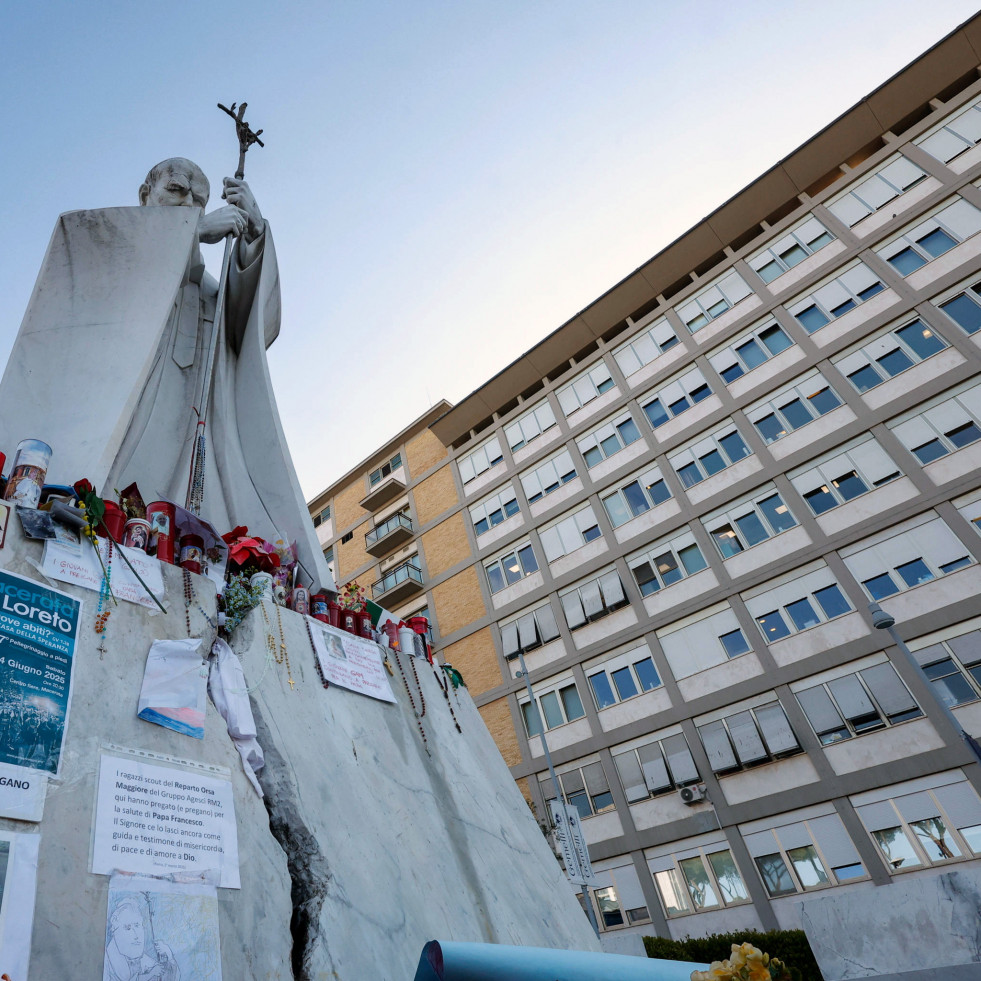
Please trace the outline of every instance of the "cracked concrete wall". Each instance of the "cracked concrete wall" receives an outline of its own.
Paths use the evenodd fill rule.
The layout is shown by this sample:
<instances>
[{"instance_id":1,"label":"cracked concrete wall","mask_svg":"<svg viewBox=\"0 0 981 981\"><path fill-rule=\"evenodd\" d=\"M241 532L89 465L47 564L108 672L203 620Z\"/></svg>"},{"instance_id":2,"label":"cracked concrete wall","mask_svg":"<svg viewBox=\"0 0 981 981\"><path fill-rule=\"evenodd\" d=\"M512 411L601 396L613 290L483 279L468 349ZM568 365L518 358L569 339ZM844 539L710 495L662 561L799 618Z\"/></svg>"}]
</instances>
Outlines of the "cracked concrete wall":
<instances>
[{"instance_id":1,"label":"cracked concrete wall","mask_svg":"<svg viewBox=\"0 0 981 981\"><path fill-rule=\"evenodd\" d=\"M284 609L281 620L296 689L288 686L286 668L268 657L266 626L256 610L239 629L232 643L244 663L267 765L262 774L265 803L253 792L218 714L209 702L204 740L197 741L136 718L136 708L147 653L153 639L186 636L181 571L164 566L167 616L121 602L110 618L105 660L99 657L94 626L97 594L60 583L49 584L84 601L61 779L50 784L41 825L0 819L0 828L42 834L29 981L102 977L108 878L89 873L100 749L106 742L226 766L234 788L242 889L218 891L223 977L237 981L410 979L424 942L434 938L599 950L596 940L557 863L467 693L451 697L463 732L457 733L438 682L427 664L417 665L426 704L424 745L399 674L391 679L397 705L321 685L303 618ZM41 544L24 540L14 517L0 559L0 567L41 583ZM214 591L206 579L193 577L203 609L214 611ZM208 635L204 617L192 606L190 614L193 635Z\"/></svg>"},{"instance_id":2,"label":"cracked concrete wall","mask_svg":"<svg viewBox=\"0 0 981 981\"><path fill-rule=\"evenodd\" d=\"M261 776L275 830L285 849L294 878L293 901L302 914L294 917L294 967L297 978L354 980L411 978L424 942L433 938L593 950L600 949L582 911L467 692L449 695L462 731L458 733L436 675L426 662L417 662L419 683L426 702L422 737L398 670L391 679L396 706L333 687L323 690L303 618L283 610L282 623L296 689L288 686L286 667L268 659L266 623L254 612L232 639L250 680L266 673L252 697L267 765ZM408 663L402 662L418 706L418 691Z\"/></svg>"}]
</instances>

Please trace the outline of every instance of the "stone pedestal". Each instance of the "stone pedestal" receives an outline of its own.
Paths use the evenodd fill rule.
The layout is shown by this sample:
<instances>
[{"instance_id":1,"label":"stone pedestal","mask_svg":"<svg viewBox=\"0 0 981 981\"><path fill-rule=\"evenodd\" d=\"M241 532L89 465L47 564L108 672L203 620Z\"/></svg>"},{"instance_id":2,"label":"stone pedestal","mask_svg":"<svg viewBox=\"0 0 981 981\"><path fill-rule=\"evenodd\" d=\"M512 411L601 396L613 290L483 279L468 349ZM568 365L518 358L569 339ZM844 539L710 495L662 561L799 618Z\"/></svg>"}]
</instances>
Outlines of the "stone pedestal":
<instances>
[{"instance_id":1,"label":"stone pedestal","mask_svg":"<svg viewBox=\"0 0 981 981\"><path fill-rule=\"evenodd\" d=\"M251 788L220 716L209 702L204 739L199 741L136 718L137 702L147 654L153 639L186 637L181 570L164 566L167 615L122 602L110 618L106 657L100 660L94 629L97 594L60 583L49 584L85 601L61 778L51 782L41 824L0 820L2 828L42 834L29 981L102 977L108 879L89 872L100 750L108 743L226 766L232 773L240 857L241 890L218 890L223 977L240 981L327 977L349 981L411 977L424 942L434 938L599 950L596 940L555 859L466 691L451 696L463 733L457 733L442 692L429 666L417 664L426 705L424 745L399 674L390 680L398 703L388 704L320 683L303 617L283 609L282 627L296 689L288 686L286 668L268 657L266 624L255 610L231 639L244 664L266 760L263 802ZM0 568L40 582L41 543L25 541L13 515ZM194 576L196 597L207 612L214 612L214 590L207 578ZM207 636L205 617L190 607L192 634ZM279 644L275 611L270 622Z\"/></svg>"}]
</instances>

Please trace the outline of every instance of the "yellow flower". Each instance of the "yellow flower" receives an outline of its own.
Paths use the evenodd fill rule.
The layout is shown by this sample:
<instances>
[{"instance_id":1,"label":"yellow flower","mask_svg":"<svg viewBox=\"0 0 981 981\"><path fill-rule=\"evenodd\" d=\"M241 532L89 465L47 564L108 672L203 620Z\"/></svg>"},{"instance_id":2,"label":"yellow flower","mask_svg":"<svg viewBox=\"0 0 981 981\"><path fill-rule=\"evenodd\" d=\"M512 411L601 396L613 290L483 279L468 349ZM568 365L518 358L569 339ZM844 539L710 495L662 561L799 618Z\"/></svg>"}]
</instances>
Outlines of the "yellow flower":
<instances>
[{"instance_id":1,"label":"yellow flower","mask_svg":"<svg viewBox=\"0 0 981 981\"><path fill-rule=\"evenodd\" d=\"M712 962L708 971L693 971L691 974L691 981L732 981L734 972L733 967L728 960Z\"/></svg>"}]
</instances>

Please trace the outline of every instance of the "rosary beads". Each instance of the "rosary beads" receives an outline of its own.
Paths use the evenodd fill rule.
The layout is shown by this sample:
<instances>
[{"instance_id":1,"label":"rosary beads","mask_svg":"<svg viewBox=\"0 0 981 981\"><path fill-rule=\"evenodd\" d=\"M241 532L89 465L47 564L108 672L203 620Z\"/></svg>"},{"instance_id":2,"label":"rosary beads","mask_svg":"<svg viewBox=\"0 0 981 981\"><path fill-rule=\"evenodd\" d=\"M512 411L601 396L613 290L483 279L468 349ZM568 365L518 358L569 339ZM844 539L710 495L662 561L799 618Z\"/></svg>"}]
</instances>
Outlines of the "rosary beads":
<instances>
[{"instance_id":1,"label":"rosary beads","mask_svg":"<svg viewBox=\"0 0 981 981\"><path fill-rule=\"evenodd\" d=\"M100 660L104 659L106 651L105 645L108 620L111 612L108 608L110 598L112 598L111 587L111 566L113 554L113 542L110 538L108 542L107 560L105 564L104 573L100 587L98 610L94 628L96 633L100 635L100 643L98 649L100 656ZM94 547L99 549L99 544L96 540Z\"/></svg>"},{"instance_id":2,"label":"rosary beads","mask_svg":"<svg viewBox=\"0 0 981 981\"><path fill-rule=\"evenodd\" d=\"M217 631L217 621L211 618L198 601L196 596L190 571L182 568L184 598L185 620L188 638L191 637L190 610L192 603L202 615L213 631Z\"/></svg>"},{"instance_id":3,"label":"rosary beads","mask_svg":"<svg viewBox=\"0 0 981 981\"><path fill-rule=\"evenodd\" d=\"M329 688L329 683L323 672L319 657L318 657L310 623L310 617L304 616L303 618L314 655L314 661L317 672L325 690Z\"/></svg>"},{"instance_id":4,"label":"rosary beads","mask_svg":"<svg viewBox=\"0 0 981 981\"><path fill-rule=\"evenodd\" d=\"M448 707L455 726L458 733L463 733L456 716L449 694L449 680L444 677L434 662L433 667L433 672L439 686L444 695Z\"/></svg>"},{"instance_id":5,"label":"rosary beads","mask_svg":"<svg viewBox=\"0 0 981 981\"><path fill-rule=\"evenodd\" d=\"M274 604L276 608L280 639L278 649L272 633L271 622L265 608L264 598L259 604L267 629L267 646L270 653L277 664L285 664L287 669L288 681L291 689L295 689L295 682L292 675L287 646L285 642L279 605Z\"/></svg>"},{"instance_id":6,"label":"rosary beads","mask_svg":"<svg viewBox=\"0 0 981 981\"><path fill-rule=\"evenodd\" d=\"M408 683L397 649L393 648L391 650L408 695L411 707L416 717L417 723L425 748L428 754L428 741L421 720L425 713L425 701L414 663L412 667L420 697L421 712L416 709L415 700L411 689ZM412 654L407 654L411 662L414 660Z\"/></svg>"}]
</instances>

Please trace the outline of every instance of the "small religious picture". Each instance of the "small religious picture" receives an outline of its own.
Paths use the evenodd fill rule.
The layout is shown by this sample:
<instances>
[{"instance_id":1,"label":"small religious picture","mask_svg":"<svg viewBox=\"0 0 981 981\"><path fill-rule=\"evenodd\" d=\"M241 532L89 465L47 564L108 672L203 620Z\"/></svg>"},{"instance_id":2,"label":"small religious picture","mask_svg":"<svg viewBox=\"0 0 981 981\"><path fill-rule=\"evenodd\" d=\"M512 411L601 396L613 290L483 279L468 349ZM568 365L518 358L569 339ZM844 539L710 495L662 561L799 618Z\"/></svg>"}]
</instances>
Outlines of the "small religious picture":
<instances>
[{"instance_id":1,"label":"small religious picture","mask_svg":"<svg viewBox=\"0 0 981 981\"><path fill-rule=\"evenodd\" d=\"M4 546L11 509L9 505L0 503L0 549Z\"/></svg>"},{"instance_id":2,"label":"small religious picture","mask_svg":"<svg viewBox=\"0 0 981 981\"><path fill-rule=\"evenodd\" d=\"M17 514L22 526L25 535L29 538L37 540L48 540L57 538L53 520L48 512L17 505Z\"/></svg>"}]
</instances>

